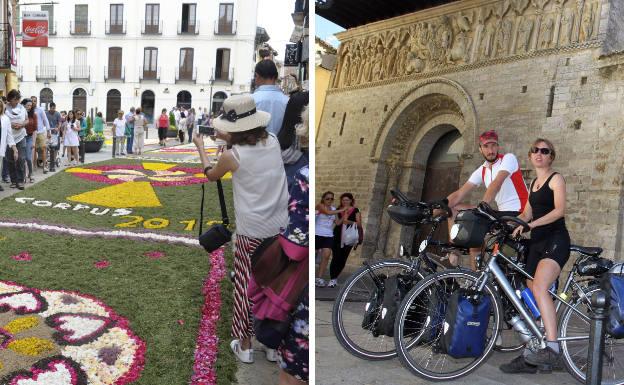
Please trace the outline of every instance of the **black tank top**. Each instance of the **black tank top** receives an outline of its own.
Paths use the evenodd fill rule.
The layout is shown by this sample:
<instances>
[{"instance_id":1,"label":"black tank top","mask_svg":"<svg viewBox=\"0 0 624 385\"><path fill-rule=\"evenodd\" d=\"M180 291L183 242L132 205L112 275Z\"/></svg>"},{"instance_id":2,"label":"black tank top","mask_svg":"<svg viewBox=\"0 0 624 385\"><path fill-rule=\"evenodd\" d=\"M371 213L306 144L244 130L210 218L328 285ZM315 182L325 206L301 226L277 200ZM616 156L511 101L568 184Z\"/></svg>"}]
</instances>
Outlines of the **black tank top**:
<instances>
[{"instance_id":1,"label":"black tank top","mask_svg":"<svg viewBox=\"0 0 624 385\"><path fill-rule=\"evenodd\" d=\"M549 183L557 172L553 172L548 178L538 191L533 191L533 187L537 179L534 179L531 184L530 189L529 202L532 208L533 220L536 220L544 216L550 212L555 208L554 199L554 191L549 187ZM567 231L564 218L560 218L552 223L534 228L531 232L531 238L533 239L545 237L557 231Z\"/></svg>"}]
</instances>

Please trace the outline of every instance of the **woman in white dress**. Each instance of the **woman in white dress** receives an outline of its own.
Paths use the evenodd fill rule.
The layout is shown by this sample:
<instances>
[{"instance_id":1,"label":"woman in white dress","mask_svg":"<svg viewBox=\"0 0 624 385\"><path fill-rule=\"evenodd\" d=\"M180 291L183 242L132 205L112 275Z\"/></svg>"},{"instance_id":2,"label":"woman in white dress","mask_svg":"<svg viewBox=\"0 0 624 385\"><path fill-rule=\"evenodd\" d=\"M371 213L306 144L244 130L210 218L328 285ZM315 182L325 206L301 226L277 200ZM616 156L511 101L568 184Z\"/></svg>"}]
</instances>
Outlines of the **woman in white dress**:
<instances>
[{"instance_id":1,"label":"woman in white dress","mask_svg":"<svg viewBox=\"0 0 624 385\"><path fill-rule=\"evenodd\" d=\"M125 133L125 127L126 123L124 117L124 111L119 110L118 113L118 117L114 120L113 125L113 132L116 139L116 144L117 148L115 149L116 155L126 155L124 149L126 148L125 143L126 138Z\"/></svg>"},{"instance_id":2,"label":"woman in white dress","mask_svg":"<svg viewBox=\"0 0 624 385\"><path fill-rule=\"evenodd\" d=\"M78 164L78 154L79 138L78 133L81 129L78 122L76 120L74 112L70 110L68 113L67 118L64 144L68 149L67 155L68 157L68 165L70 166Z\"/></svg>"}]
</instances>

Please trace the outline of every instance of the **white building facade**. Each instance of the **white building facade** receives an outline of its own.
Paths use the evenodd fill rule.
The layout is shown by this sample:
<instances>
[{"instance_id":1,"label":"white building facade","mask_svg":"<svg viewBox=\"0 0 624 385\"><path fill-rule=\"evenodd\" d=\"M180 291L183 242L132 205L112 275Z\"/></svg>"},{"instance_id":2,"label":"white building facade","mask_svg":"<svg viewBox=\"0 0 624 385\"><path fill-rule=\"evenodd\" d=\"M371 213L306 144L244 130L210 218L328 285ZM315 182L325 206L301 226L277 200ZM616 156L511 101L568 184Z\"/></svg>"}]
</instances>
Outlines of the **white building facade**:
<instances>
[{"instance_id":1,"label":"white building facade","mask_svg":"<svg viewBox=\"0 0 624 385\"><path fill-rule=\"evenodd\" d=\"M52 5L29 5L20 7L20 13L25 10L48 10L50 34L48 48L22 47L20 34L17 38L19 87L23 96L38 95L40 104L55 102L58 110L81 109L89 113L101 111L107 121L112 121L120 109L126 111L132 106L141 107L148 117L157 116L164 107L169 111L173 106L204 108L218 110L223 99L233 94L249 92L254 68L254 44L257 22L257 0L228 0L222 1L196 0L192 3L181 0L132 0L128 1L64 0Z\"/></svg>"}]
</instances>

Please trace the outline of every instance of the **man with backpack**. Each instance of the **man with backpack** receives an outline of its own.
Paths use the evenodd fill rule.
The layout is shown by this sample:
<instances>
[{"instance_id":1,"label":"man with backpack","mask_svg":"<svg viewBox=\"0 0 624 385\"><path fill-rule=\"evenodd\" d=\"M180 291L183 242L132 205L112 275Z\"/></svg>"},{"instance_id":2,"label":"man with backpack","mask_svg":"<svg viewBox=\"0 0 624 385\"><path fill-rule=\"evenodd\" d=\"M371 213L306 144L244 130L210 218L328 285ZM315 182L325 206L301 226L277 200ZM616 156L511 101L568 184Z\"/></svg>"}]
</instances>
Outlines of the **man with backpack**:
<instances>
[{"instance_id":1,"label":"man with backpack","mask_svg":"<svg viewBox=\"0 0 624 385\"><path fill-rule=\"evenodd\" d=\"M523 179L516 156L510 153L504 154L499 154L498 134L493 129L482 133L479 137L479 150L485 160L483 164L476 169L465 184L447 197L449 207L453 212L453 217L448 219L449 227L449 232L459 211L473 208L476 206L461 203L468 194L478 187L484 185L486 190L481 200L487 203L496 202L499 216L516 216L523 211L528 199L528 191ZM476 270L476 256L480 253L480 248L470 249L471 260L470 262L472 270ZM453 265L458 265L458 256L449 252L449 262Z\"/></svg>"}]
</instances>

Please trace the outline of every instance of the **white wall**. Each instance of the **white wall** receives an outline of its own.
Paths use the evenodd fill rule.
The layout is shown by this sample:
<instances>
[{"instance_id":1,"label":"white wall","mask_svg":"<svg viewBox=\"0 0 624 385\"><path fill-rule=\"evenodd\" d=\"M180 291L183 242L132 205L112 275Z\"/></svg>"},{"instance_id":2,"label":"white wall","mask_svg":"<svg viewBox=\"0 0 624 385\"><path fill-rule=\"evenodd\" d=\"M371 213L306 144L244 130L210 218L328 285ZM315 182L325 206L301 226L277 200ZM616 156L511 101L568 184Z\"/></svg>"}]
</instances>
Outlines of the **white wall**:
<instances>
[{"instance_id":1,"label":"white wall","mask_svg":"<svg viewBox=\"0 0 624 385\"><path fill-rule=\"evenodd\" d=\"M182 15L182 3L190 3L194 1L160 0L160 18L163 24L162 35L141 35L142 22L145 18L145 3L159 3L155 0L109 1L90 0L86 1L64 0L55 5L54 18L57 34L49 37L49 47L53 47L56 70L56 81L50 81L48 85L36 81L36 68L40 61L40 48L21 47L21 38L18 38L18 66L22 67L23 76L19 86L23 96L38 95L42 88L49 87L54 93L54 98L58 111L71 108L73 91L80 87L87 90L87 108L97 108L105 113L107 92L112 89L121 91L122 109L140 105L141 93L146 90L152 90L155 94L155 114L163 108L169 109L176 104L176 98L179 91L186 90L191 93L193 107L209 107L211 70L215 67L217 48L230 48L230 69L234 71L234 84L214 82L212 93L222 91L229 95L233 93L249 92L253 71L254 40L257 22L257 0L224 0L223 3L234 3L234 18L236 25L236 35L214 35L214 25L218 18L219 1L194 0L197 5L196 19L199 27L199 35L178 35L177 31ZM92 80L88 82L69 81L69 66L73 65L73 47L87 47ZM194 48L194 65L197 69L197 83L175 83L175 71L179 64L180 50L184 47ZM139 82L139 70L143 65L144 47L157 47L160 72L160 82ZM104 82L104 67L108 65L108 47L122 47L122 64L125 68L125 82L115 81ZM88 4L91 24L91 36L70 35L70 21L74 21L74 4ZM105 23L110 17L110 4L124 3L124 21L126 28L126 35L105 35ZM20 10L40 10L38 6L22 6Z\"/></svg>"}]
</instances>

